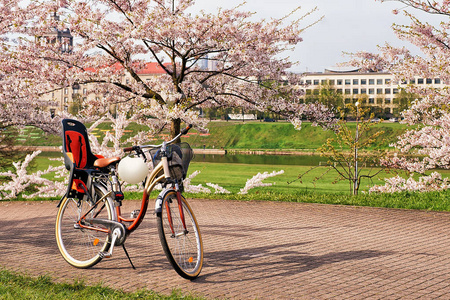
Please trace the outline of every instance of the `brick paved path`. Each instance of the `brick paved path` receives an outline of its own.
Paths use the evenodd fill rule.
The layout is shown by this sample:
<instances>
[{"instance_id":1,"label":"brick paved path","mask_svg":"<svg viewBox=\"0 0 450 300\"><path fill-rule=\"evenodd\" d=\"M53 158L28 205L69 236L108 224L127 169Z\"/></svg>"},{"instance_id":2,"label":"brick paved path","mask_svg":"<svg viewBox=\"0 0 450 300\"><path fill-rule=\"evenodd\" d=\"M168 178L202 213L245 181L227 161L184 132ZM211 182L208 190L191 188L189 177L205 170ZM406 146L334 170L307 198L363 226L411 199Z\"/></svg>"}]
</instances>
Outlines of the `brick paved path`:
<instances>
[{"instance_id":1,"label":"brick paved path","mask_svg":"<svg viewBox=\"0 0 450 300\"><path fill-rule=\"evenodd\" d=\"M155 217L149 212L141 227L129 237L126 245L138 270L132 270L121 248L117 248L112 258L104 260L89 270L80 270L69 266L59 254L54 237L55 202L32 203L18 202L0 202L0 266L34 275L48 274L57 280L68 280L72 278L84 278L87 283L101 282L112 287L133 290L146 287L165 294L176 288L209 298L250 299L417 299L450 299L450 213L443 213L288 203L242 202L208 200L190 200L202 230L205 252L205 263L201 276L193 282L182 279L170 267L162 252L156 230ZM127 206L137 204L128 201Z\"/></svg>"}]
</instances>

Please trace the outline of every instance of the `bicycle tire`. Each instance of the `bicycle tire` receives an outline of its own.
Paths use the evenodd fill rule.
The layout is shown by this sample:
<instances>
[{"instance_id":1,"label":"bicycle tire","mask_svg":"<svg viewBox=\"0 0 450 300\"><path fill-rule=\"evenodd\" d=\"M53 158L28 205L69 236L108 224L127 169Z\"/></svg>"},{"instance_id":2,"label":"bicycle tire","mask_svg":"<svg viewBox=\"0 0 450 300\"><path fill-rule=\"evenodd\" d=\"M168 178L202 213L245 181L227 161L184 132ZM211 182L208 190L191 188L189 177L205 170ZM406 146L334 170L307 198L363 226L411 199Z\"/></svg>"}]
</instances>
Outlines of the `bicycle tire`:
<instances>
[{"instance_id":1,"label":"bicycle tire","mask_svg":"<svg viewBox=\"0 0 450 300\"><path fill-rule=\"evenodd\" d=\"M181 201L185 218L187 233L184 231L184 227L181 220L176 193L171 191L164 198L162 204L162 211L157 214L157 225L159 237L165 254L170 263L176 272L182 277L191 280L197 278L201 271L203 264L203 246L200 231L195 216L185 198L181 195ZM168 210L172 220L172 226L169 225Z\"/></svg>"},{"instance_id":2,"label":"bicycle tire","mask_svg":"<svg viewBox=\"0 0 450 300\"><path fill-rule=\"evenodd\" d=\"M99 253L108 251L110 244L108 233L92 230L79 228L77 222L81 216L85 214L93 205L92 201L69 198L64 198L59 208L57 216L55 229L57 244L60 252L64 259L71 265L78 268L89 268L101 261L102 257ZM90 213L90 217L110 220L114 220L114 208L112 199L109 197L105 197L101 204ZM102 198L106 194L106 190L98 185L94 185L95 193L95 202Z\"/></svg>"}]
</instances>

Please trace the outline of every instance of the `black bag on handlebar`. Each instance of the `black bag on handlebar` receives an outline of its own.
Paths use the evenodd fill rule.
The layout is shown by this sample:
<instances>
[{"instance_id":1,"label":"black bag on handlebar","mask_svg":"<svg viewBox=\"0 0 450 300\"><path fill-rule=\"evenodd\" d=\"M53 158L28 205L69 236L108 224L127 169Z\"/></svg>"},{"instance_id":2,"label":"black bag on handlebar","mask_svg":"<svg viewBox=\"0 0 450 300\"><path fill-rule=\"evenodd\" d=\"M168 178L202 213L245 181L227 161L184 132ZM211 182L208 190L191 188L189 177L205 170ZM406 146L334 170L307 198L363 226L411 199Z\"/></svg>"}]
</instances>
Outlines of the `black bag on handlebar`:
<instances>
[{"instance_id":1,"label":"black bag on handlebar","mask_svg":"<svg viewBox=\"0 0 450 300\"><path fill-rule=\"evenodd\" d=\"M180 182L187 177L186 176L190 162L193 157L193 151L188 143L182 142L184 143L167 145L166 151L168 156L169 168L171 173L171 177L178 180ZM154 167L158 165L161 160L161 148L150 149L150 152L153 164Z\"/></svg>"}]
</instances>

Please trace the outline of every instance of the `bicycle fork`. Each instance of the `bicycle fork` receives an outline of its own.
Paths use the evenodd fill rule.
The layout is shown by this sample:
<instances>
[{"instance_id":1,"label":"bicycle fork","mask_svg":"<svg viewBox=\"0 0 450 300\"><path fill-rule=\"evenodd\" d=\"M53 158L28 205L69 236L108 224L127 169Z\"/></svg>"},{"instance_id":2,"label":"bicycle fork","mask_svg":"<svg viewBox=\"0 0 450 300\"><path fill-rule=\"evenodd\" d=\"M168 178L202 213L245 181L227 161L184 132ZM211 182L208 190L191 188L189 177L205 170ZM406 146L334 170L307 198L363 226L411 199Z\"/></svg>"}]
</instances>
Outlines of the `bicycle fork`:
<instances>
[{"instance_id":1,"label":"bicycle fork","mask_svg":"<svg viewBox=\"0 0 450 300\"><path fill-rule=\"evenodd\" d=\"M183 226L183 231L179 233L176 233L173 224L172 212L167 202L166 203L166 207L168 218L170 228L172 233L172 237L175 237L187 234L188 233L186 225L184 211L182 203L181 194L180 190L179 189L178 184L176 184L176 191L177 203L180 216L181 222Z\"/></svg>"},{"instance_id":2,"label":"bicycle fork","mask_svg":"<svg viewBox=\"0 0 450 300\"><path fill-rule=\"evenodd\" d=\"M170 207L168 202L165 203L165 207L169 224L170 229L173 237L175 237L187 234L188 232L185 219L185 215L181 196L181 192L179 188L178 184L175 184L175 188L178 208L181 221L183 228L182 232L176 233L174 226L174 220L172 214L172 210ZM162 205L163 200L168 192L173 191L172 189L167 189L162 192L158 197L155 204L155 213L162 213Z\"/></svg>"}]
</instances>

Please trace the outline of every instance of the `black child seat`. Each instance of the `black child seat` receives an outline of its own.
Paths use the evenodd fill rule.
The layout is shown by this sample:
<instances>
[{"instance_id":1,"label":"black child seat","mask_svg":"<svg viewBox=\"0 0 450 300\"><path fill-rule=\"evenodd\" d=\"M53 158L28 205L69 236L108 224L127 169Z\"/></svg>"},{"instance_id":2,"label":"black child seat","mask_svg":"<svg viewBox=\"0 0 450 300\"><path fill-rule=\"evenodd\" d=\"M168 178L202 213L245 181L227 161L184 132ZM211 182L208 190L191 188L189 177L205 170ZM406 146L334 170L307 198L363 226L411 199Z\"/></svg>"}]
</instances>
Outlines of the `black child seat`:
<instances>
[{"instance_id":1,"label":"black child seat","mask_svg":"<svg viewBox=\"0 0 450 300\"><path fill-rule=\"evenodd\" d=\"M94 155L91 151L89 143L88 134L85 126L81 122L70 119L62 119L63 139L63 150L65 166L70 171L70 175L68 187L65 197L81 198L86 195L91 186L90 181L91 174L94 172L98 172L107 167L120 161L120 157L106 158L100 155Z\"/></svg>"}]
</instances>

